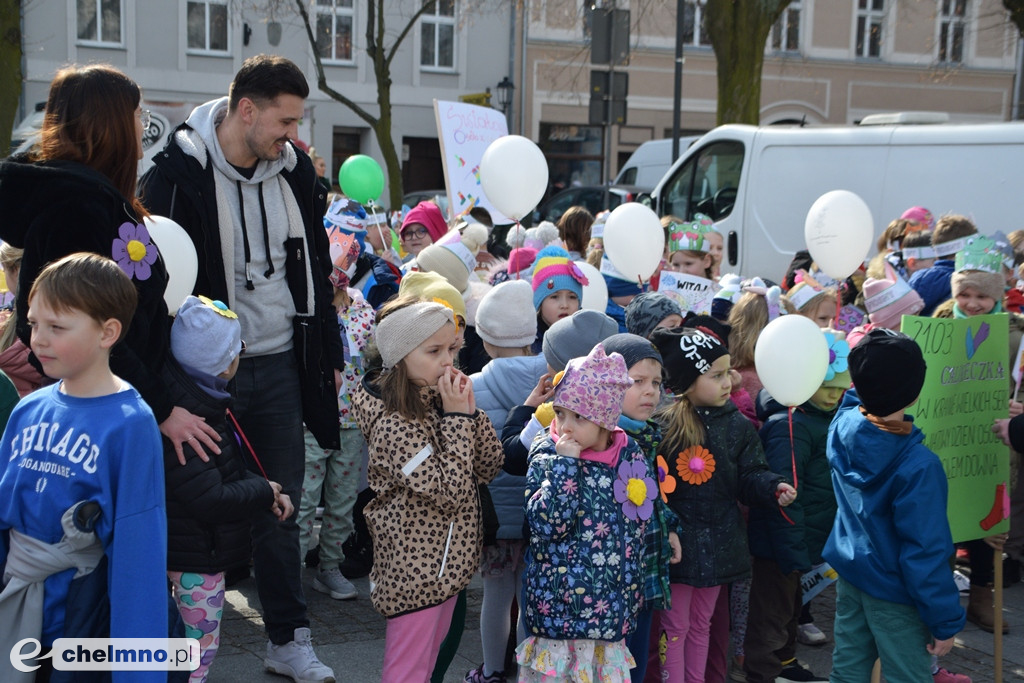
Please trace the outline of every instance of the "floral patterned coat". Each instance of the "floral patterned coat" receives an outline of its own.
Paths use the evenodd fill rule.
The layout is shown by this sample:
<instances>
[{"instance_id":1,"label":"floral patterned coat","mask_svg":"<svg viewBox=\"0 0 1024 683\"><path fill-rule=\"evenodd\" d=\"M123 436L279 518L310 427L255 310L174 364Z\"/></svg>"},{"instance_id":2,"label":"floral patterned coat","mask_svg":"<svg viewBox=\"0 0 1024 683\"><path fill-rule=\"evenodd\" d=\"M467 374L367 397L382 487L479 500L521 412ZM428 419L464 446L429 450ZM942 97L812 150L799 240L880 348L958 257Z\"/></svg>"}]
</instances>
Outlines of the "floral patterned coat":
<instances>
[{"instance_id":1,"label":"floral patterned coat","mask_svg":"<svg viewBox=\"0 0 1024 683\"><path fill-rule=\"evenodd\" d=\"M557 455L550 435L536 441L531 449L526 492L526 515L530 538L525 571L526 595L525 622L530 635L556 639L621 640L635 628L636 614L642 606L644 582L643 563L646 527L658 489L641 448L623 432L615 431L615 447L619 448L618 462L613 466L594 461Z\"/></svg>"},{"instance_id":2,"label":"floral patterned coat","mask_svg":"<svg viewBox=\"0 0 1024 683\"><path fill-rule=\"evenodd\" d=\"M696 408L706 430L706 438L701 446L692 446L684 451L670 443L662 441L661 452L675 481L674 491L669 492L665 486L669 506L679 518L680 527L678 531L682 548L682 561L670 567L671 581L697 587L724 585L750 576L750 564L745 523L737 501L752 507L777 507L775 493L777 486L785 478L770 471L765 459L761 442L751 422L740 413L733 403L727 402L723 407ZM682 462L694 464L684 467Z\"/></svg>"}]
</instances>

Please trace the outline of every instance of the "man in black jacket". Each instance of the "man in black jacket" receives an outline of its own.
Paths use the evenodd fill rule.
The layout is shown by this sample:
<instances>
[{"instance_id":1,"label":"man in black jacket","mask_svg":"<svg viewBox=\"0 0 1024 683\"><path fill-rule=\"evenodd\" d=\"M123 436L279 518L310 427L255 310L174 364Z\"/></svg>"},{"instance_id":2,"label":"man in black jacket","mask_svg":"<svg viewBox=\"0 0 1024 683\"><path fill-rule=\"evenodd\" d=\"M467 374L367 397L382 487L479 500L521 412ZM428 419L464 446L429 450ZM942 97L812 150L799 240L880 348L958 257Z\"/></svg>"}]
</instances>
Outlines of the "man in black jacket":
<instances>
[{"instance_id":1,"label":"man in black jacket","mask_svg":"<svg viewBox=\"0 0 1024 683\"><path fill-rule=\"evenodd\" d=\"M332 269L323 222L326 198L309 158L292 144L309 90L305 77L294 63L281 57L262 55L245 60L226 97L198 106L173 136L140 183L140 193L147 208L182 225L194 242L200 263L194 292L224 301L239 317L247 347L235 379L235 408L241 425L265 471L294 500L299 500L304 470L303 421L324 448L338 448L337 384L343 362L343 351L328 276ZM305 681L335 681L333 671L318 660L312 648L302 584L298 531L294 516L281 523L264 519L253 527L253 555L258 590L269 638L265 665L268 670Z\"/></svg>"}]
</instances>

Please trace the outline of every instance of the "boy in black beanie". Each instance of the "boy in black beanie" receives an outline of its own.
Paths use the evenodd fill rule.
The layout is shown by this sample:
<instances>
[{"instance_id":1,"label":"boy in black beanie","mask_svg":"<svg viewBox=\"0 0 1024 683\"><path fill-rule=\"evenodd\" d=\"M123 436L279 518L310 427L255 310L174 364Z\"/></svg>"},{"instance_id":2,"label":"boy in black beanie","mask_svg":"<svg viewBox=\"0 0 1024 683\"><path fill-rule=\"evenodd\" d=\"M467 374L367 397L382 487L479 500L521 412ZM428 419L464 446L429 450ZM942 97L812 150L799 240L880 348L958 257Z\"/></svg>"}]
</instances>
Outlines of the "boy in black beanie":
<instances>
[{"instance_id":1,"label":"boy in black beanie","mask_svg":"<svg viewBox=\"0 0 1024 683\"><path fill-rule=\"evenodd\" d=\"M919 347L907 336L879 328L869 333L849 354L849 367L855 390L847 393L829 430L827 450L838 507L836 520L822 555L838 573L832 681L838 683L869 680L875 658L879 658L889 680L930 680L931 656L947 654L967 619L947 561L954 551L947 518L947 479L939 458L923 444L924 436L905 412L917 400L924 382L926 365Z\"/></svg>"}]
</instances>

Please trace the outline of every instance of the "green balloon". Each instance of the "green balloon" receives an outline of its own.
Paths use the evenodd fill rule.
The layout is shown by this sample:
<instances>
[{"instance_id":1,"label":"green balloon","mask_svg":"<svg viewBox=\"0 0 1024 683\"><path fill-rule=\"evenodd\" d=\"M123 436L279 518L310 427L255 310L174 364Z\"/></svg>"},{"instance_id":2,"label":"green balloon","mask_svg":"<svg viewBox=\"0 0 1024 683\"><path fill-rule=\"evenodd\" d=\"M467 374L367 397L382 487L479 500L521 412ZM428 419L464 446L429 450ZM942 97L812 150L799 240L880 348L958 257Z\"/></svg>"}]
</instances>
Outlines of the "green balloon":
<instances>
[{"instance_id":1,"label":"green balloon","mask_svg":"<svg viewBox=\"0 0 1024 683\"><path fill-rule=\"evenodd\" d=\"M338 173L338 181L344 195L362 204L368 204L381 196L384 188L384 174L378 162L369 156L358 154L350 157L343 163Z\"/></svg>"}]
</instances>

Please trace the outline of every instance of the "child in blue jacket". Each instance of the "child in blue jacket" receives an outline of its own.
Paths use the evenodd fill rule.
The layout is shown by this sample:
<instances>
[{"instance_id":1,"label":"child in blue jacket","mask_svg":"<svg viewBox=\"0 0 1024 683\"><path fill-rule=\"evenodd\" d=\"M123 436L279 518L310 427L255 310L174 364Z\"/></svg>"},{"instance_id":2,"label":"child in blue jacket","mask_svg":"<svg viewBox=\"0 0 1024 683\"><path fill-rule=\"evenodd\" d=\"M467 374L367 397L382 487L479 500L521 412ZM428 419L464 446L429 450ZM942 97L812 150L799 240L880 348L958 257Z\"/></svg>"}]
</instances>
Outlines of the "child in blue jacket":
<instances>
[{"instance_id":1,"label":"child in blue jacket","mask_svg":"<svg viewBox=\"0 0 1024 683\"><path fill-rule=\"evenodd\" d=\"M924 435L905 411L916 402L924 382L926 365L919 347L908 336L882 329L872 330L850 353L849 364L855 391L848 391L830 428L827 451L838 508L836 520L822 555L838 573L832 679L833 683L868 681L875 659L880 657L887 681L932 681L930 655L946 655L967 618L947 563L954 551L947 519L947 479L939 458L923 444Z\"/></svg>"}]
</instances>

